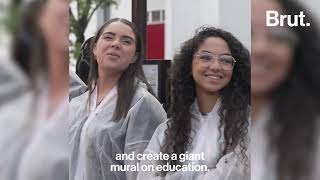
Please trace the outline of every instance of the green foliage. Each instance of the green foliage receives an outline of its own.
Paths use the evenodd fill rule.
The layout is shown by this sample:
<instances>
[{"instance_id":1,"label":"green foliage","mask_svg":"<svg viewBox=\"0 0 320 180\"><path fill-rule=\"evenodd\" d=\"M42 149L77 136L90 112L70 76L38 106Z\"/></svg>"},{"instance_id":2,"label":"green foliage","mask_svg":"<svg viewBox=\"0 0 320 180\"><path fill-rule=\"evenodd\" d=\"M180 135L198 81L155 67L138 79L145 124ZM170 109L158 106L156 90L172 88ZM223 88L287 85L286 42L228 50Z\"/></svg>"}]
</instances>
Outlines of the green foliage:
<instances>
[{"instance_id":1,"label":"green foliage","mask_svg":"<svg viewBox=\"0 0 320 180\"><path fill-rule=\"evenodd\" d=\"M4 11L4 17L1 18L1 24L3 24L5 28L9 33L13 33L16 28L19 19L18 18L18 13L20 5L23 2L20 0L15 0L11 2L9 3L11 4L5 5L6 4L1 4L0 9L3 13Z\"/></svg>"}]
</instances>

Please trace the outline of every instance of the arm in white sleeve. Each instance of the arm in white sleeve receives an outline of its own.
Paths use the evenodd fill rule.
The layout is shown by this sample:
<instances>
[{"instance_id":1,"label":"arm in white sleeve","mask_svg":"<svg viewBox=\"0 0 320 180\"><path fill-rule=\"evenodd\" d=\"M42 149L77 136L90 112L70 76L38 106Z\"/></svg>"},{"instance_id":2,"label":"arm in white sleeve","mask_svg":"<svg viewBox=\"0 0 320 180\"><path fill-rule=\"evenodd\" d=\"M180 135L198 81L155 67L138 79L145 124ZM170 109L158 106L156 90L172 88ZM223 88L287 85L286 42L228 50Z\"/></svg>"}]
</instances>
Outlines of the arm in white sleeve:
<instances>
[{"instance_id":1,"label":"arm in white sleeve","mask_svg":"<svg viewBox=\"0 0 320 180\"><path fill-rule=\"evenodd\" d=\"M133 152L135 153L135 155L143 153L147 146L154 132L160 123L164 122L167 118L166 113L160 103L151 94L147 93L146 95L131 108L128 114L130 113L129 121L125 141L125 146L124 153L129 154ZM138 172L136 171L127 171L126 176L127 180L135 180L137 176ZM124 161L124 165L135 165L140 162L136 159L132 161Z\"/></svg>"}]
</instances>

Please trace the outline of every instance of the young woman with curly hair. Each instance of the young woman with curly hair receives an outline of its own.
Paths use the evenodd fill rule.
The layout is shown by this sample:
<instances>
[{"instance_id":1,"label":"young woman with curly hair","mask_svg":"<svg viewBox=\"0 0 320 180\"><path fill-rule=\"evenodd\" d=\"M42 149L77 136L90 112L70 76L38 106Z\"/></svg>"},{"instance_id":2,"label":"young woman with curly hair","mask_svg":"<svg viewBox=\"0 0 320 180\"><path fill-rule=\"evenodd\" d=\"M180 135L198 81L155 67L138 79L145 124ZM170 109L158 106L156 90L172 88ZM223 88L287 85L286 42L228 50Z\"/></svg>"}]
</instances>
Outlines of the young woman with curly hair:
<instances>
[{"instance_id":1,"label":"young woman with curly hair","mask_svg":"<svg viewBox=\"0 0 320 180\"><path fill-rule=\"evenodd\" d=\"M187 171L156 171L146 172L141 171L138 176L138 179L159 179L159 178L191 180L201 179L248 179L250 175L248 171L250 165L247 152L250 106L250 56L248 50L230 33L223 30L212 27L202 27L196 33L194 37L184 42L179 53L175 55L172 76L172 101L169 120L158 127L153 136L145 152L146 154L165 153L171 156L175 154L179 155L184 153L195 154L199 154L204 153L204 159L197 161L190 161L180 162L179 159L170 159L167 161L143 161L142 164L165 165L199 165L206 165L209 170L205 172Z\"/></svg>"},{"instance_id":2,"label":"young woman with curly hair","mask_svg":"<svg viewBox=\"0 0 320 180\"><path fill-rule=\"evenodd\" d=\"M319 71L320 63L319 59L320 55L320 33L317 25L309 12L303 6L299 1L291 0L252 0L252 74L251 78L252 108L252 132L251 145L256 148L251 150L252 174L252 179L257 180L311 180L319 179L320 158L319 154L320 150L319 138L320 102L319 91L320 93L320 75ZM308 27L299 26L295 27L284 26L270 27L265 27L266 19L266 10L272 10L277 11L281 14L294 15L299 14L302 10L306 16L304 20L312 25Z\"/></svg>"}]
</instances>

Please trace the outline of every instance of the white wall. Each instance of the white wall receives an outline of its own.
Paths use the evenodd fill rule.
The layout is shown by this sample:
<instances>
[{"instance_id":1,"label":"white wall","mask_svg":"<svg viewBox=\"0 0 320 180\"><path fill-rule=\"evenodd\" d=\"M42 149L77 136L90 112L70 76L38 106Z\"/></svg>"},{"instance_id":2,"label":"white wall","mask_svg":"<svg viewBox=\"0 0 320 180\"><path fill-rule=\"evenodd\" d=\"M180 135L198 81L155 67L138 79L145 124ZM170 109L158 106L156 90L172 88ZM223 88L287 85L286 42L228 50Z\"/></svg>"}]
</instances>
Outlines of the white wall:
<instances>
[{"instance_id":1,"label":"white wall","mask_svg":"<svg viewBox=\"0 0 320 180\"><path fill-rule=\"evenodd\" d=\"M219 7L219 23L220 21L219 27L225 30L230 32L245 45L245 46L249 51L251 48L251 0L220 0Z\"/></svg>"},{"instance_id":2,"label":"white wall","mask_svg":"<svg viewBox=\"0 0 320 180\"><path fill-rule=\"evenodd\" d=\"M117 6L113 5L109 7L110 9L110 16L111 18L118 17L128 19L130 22L132 19L131 11L132 5L131 0L118 0L118 4ZM100 9L96 11L88 25L87 30L86 28L85 35L86 39L94 35L100 26L104 23L102 19L103 13L104 12Z\"/></svg>"},{"instance_id":3,"label":"white wall","mask_svg":"<svg viewBox=\"0 0 320 180\"><path fill-rule=\"evenodd\" d=\"M219 0L173 0L165 0L165 10L166 14L165 19L165 59L172 59L175 52L180 47L181 43L190 38L194 35L195 30L202 25L206 24L215 25L219 24L218 13L219 13L218 6Z\"/></svg>"},{"instance_id":4,"label":"white wall","mask_svg":"<svg viewBox=\"0 0 320 180\"><path fill-rule=\"evenodd\" d=\"M96 11L94 15L92 17L85 31L84 36L85 34L85 39L87 39L92 36L95 35L96 32L98 28L98 13L96 13L100 11Z\"/></svg>"},{"instance_id":5,"label":"white wall","mask_svg":"<svg viewBox=\"0 0 320 180\"><path fill-rule=\"evenodd\" d=\"M250 50L251 38L251 0L196 0L166 0L165 3L166 18L165 25L165 59L172 59L174 53L181 45L181 43L193 36L196 29L203 25L209 25L224 29L230 32L234 35Z\"/></svg>"},{"instance_id":6,"label":"white wall","mask_svg":"<svg viewBox=\"0 0 320 180\"><path fill-rule=\"evenodd\" d=\"M165 9L165 0L147 0L147 11L160 10Z\"/></svg>"},{"instance_id":7,"label":"white wall","mask_svg":"<svg viewBox=\"0 0 320 180\"><path fill-rule=\"evenodd\" d=\"M132 20L132 0L118 0L118 7L113 5L113 6L110 7L111 11L110 16L111 18L115 17L124 18L130 21Z\"/></svg>"}]
</instances>

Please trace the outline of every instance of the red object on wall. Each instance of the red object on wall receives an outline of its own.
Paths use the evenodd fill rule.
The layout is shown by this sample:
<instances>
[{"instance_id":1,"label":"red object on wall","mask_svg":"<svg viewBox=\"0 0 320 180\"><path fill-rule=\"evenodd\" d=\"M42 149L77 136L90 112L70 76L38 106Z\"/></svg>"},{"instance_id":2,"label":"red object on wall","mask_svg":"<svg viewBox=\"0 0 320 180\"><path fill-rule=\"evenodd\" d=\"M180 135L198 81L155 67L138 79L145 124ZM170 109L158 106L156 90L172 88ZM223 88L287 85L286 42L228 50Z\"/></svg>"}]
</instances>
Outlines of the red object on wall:
<instances>
[{"instance_id":1,"label":"red object on wall","mask_svg":"<svg viewBox=\"0 0 320 180\"><path fill-rule=\"evenodd\" d=\"M146 39L147 44L146 48L147 59L164 59L164 24L148 24L147 27L147 41Z\"/></svg>"}]
</instances>

